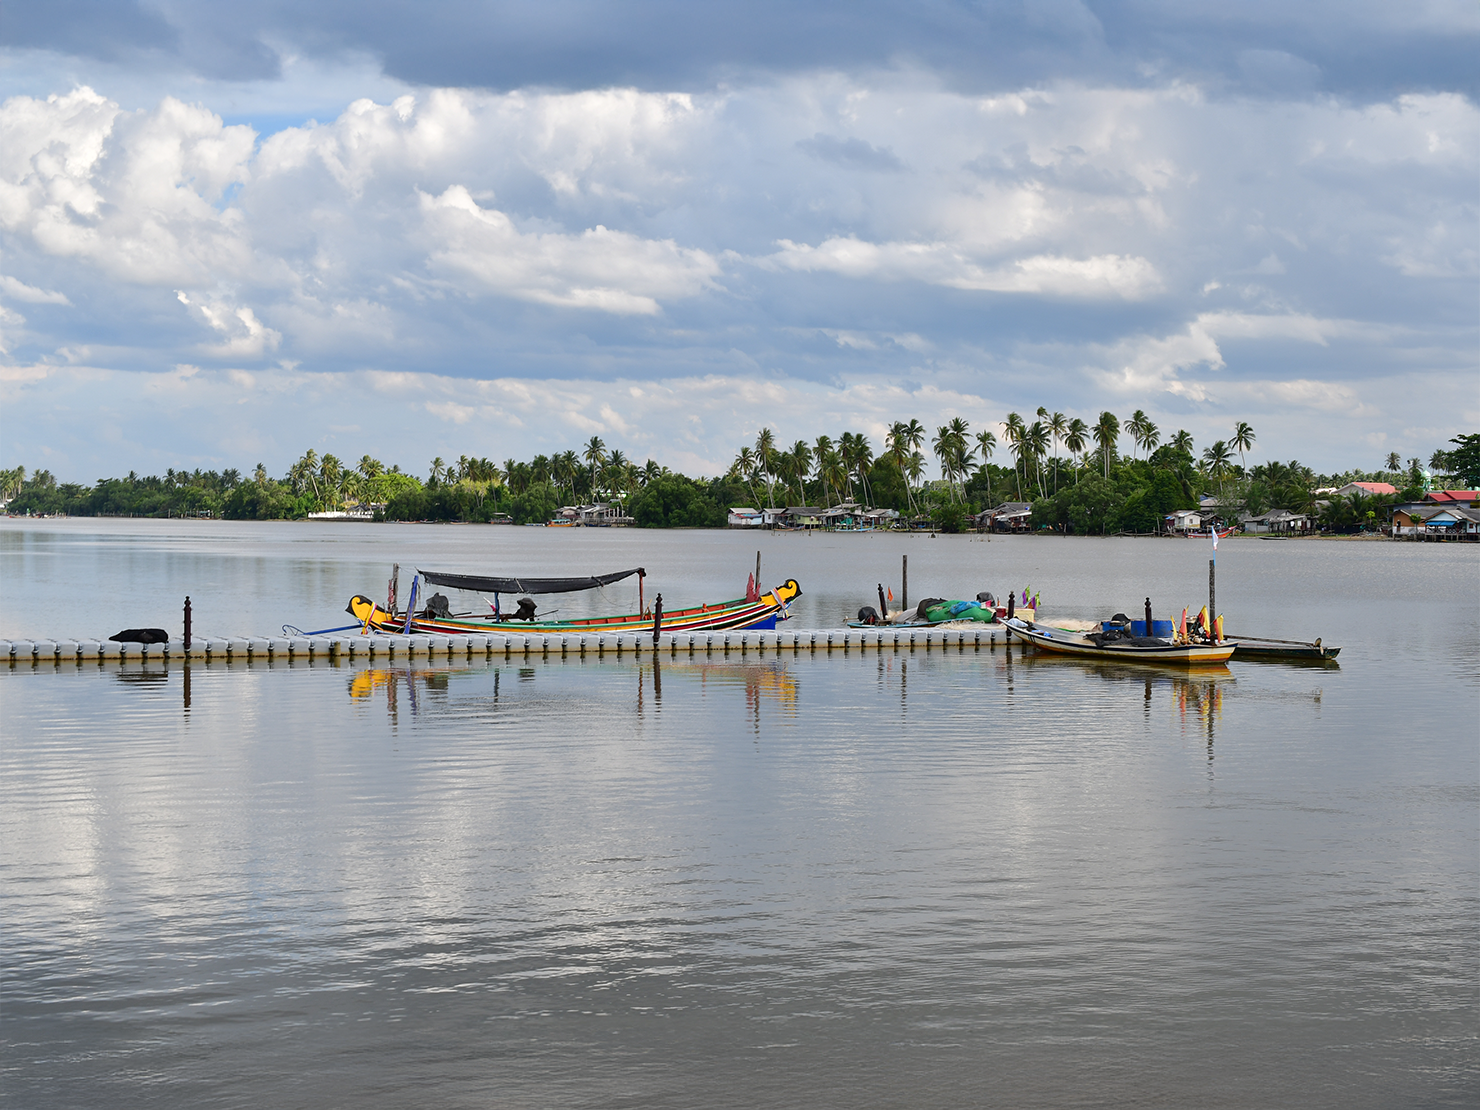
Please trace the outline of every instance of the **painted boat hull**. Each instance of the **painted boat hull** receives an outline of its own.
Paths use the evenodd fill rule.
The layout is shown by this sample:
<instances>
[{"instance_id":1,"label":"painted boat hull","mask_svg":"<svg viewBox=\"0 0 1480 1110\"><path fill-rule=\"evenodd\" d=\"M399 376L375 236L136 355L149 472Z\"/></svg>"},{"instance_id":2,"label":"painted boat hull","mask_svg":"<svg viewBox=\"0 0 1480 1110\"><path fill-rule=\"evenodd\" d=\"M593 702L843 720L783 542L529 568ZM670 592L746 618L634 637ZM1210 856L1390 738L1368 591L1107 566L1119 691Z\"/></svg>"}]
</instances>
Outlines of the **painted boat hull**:
<instances>
[{"instance_id":1,"label":"painted boat hull","mask_svg":"<svg viewBox=\"0 0 1480 1110\"><path fill-rule=\"evenodd\" d=\"M1225 664L1234 654L1236 644L1228 641L1217 645L1180 645L1169 642L1155 646L1132 646L1118 647L1097 645L1081 633L1032 625L1014 618L1005 625L1013 634L1042 651L1074 657L1153 665L1185 667Z\"/></svg>"},{"instance_id":2,"label":"painted boat hull","mask_svg":"<svg viewBox=\"0 0 1480 1110\"><path fill-rule=\"evenodd\" d=\"M1302 660L1325 661L1335 660L1341 650L1339 646L1334 647L1311 643L1307 644L1246 638L1238 640L1233 658L1259 660Z\"/></svg>"},{"instance_id":3,"label":"painted boat hull","mask_svg":"<svg viewBox=\"0 0 1480 1110\"><path fill-rule=\"evenodd\" d=\"M663 612L661 630L666 633L685 633L730 630L774 630L778 621L788 619L790 603L802 593L795 579L782 584L752 603L744 599ZM490 632L554 634L569 633L651 634L654 624L652 615L629 614L567 621L521 621L509 619L412 617L410 634L452 635L485 634ZM357 594L346 609L364 626L381 633L400 634L406 631L406 615L394 616L367 598Z\"/></svg>"}]
</instances>

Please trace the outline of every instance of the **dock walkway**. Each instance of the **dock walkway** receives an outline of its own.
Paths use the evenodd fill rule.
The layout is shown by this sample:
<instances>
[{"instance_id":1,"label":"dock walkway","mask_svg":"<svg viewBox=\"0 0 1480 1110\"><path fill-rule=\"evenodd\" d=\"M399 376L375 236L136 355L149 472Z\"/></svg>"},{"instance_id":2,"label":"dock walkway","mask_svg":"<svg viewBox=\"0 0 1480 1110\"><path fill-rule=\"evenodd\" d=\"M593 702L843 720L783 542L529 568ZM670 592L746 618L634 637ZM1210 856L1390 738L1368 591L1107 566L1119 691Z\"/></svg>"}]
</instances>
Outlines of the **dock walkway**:
<instances>
[{"instance_id":1,"label":"dock walkway","mask_svg":"<svg viewBox=\"0 0 1480 1110\"><path fill-rule=\"evenodd\" d=\"M195 638L188 648L181 640L160 644L119 643L86 639L0 640L0 660L8 660L11 667L55 663L163 661L400 661L418 658L447 660L504 657L630 656L720 654L758 655L811 652L973 650L992 647L1007 631L997 624L968 629L886 627L873 629L725 632L661 634L655 646L651 634L586 634L506 633L458 636L352 635L348 636Z\"/></svg>"}]
</instances>

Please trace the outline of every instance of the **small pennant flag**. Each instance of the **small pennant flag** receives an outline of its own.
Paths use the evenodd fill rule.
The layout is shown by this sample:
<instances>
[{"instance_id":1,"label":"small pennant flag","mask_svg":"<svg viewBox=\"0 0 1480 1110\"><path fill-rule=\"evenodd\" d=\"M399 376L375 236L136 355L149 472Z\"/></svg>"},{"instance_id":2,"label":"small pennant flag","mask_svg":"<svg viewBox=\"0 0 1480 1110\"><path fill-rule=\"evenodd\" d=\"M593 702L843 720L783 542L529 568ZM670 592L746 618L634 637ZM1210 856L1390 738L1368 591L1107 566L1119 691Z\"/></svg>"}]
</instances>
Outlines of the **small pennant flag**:
<instances>
[{"instance_id":1,"label":"small pennant flag","mask_svg":"<svg viewBox=\"0 0 1480 1110\"><path fill-rule=\"evenodd\" d=\"M888 600L892 602L894 600L894 596L891 587L887 592Z\"/></svg>"},{"instance_id":2,"label":"small pennant flag","mask_svg":"<svg viewBox=\"0 0 1480 1110\"><path fill-rule=\"evenodd\" d=\"M1210 533L1213 551L1216 552L1218 545L1218 534L1215 526L1210 526Z\"/></svg>"},{"instance_id":3,"label":"small pennant flag","mask_svg":"<svg viewBox=\"0 0 1480 1110\"><path fill-rule=\"evenodd\" d=\"M1181 614L1179 629L1179 639L1184 642L1188 639L1187 632L1187 609L1184 607Z\"/></svg>"},{"instance_id":4,"label":"small pennant flag","mask_svg":"<svg viewBox=\"0 0 1480 1110\"><path fill-rule=\"evenodd\" d=\"M1215 642L1220 642L1224 639L1223 626L1223 617L1220 613L1217 617L1214 622L1213 638Z\"/></svg>"},{"instance_id":5,"label":"small pennant flag","mask_svg":"<svg viewBox=\"0 0 1480 1110\"><path fill-rule=\"evenodd\" d=\"M746 594L746 600L753 603L759 599L754 574L748 575L748 582Z\"/></svg>"},{"instance_id":6,"label":"small pennant flag","mask_svg":"<svg viewBox=\"0 0 1480 1110\"><path fill-rule=\"evenodd\" d=\"M1208 611L1206 605L1200 611L1197 620L1197 626L1205 631L1208 629Z\"/></svg>"}]
</instances>

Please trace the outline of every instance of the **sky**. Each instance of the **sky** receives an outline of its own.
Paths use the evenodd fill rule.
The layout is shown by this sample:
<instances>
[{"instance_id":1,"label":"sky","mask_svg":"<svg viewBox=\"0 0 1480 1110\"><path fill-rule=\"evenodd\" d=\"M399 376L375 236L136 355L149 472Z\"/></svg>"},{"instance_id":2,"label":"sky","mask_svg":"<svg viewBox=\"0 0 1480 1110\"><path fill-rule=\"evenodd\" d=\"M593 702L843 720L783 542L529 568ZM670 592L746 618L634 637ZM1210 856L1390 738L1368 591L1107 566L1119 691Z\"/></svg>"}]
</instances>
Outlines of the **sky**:
<instances>
[{"instance_id":1,"label":"sky","mask_svg":"<svg viewBox=\"0 0 1480 1110\"><path fill-rule=\"evenodd\" d=\"M62 481L193 468L283 471L308 448L354 461L366 453L422 474L433 457L524 458L578 447L589 438L691 474L720 474L765 425L784 443L856 430L880 448L889 423L916 418L931 429L957 416L997 432L1009 412L1147 413L1167 438L1184 427L1202 448L1246 420L1258 435L1248 463L1296 458L1322 472L1380 468L1390 452L1423 458L1480 425L1480 7L1467 3L942 0L695 4L664 0L422 3L141 0L7 0L0 31L0 467L50 468Z\"/></svg>"}]
</instances>

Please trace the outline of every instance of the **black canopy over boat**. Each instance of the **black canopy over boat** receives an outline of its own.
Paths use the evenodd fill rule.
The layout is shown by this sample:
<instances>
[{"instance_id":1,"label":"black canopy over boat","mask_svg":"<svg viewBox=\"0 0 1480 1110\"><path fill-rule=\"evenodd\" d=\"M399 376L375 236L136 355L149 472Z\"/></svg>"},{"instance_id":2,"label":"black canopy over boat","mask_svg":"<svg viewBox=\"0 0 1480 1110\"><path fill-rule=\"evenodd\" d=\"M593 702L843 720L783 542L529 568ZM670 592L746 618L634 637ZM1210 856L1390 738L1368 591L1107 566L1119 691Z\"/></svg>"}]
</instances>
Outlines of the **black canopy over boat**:
<instances>
[{"instance_id":1,"label":"black canopy over boat","mask_svg":"<svg viewBox=\"0 0 1480 1110\"><path fill-rule=\"evenodd\" d=\"M442 572L429 572L418 568L418 572L427 584L482 593L551 594L583 591L602 587L636 575L645 577L645 569L640 567L622 571L591 576L552 578L504 577L477 576Z\"/></svg>"}]
</instances>

